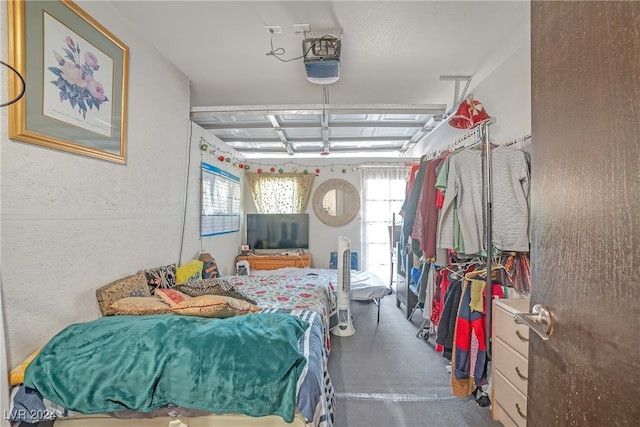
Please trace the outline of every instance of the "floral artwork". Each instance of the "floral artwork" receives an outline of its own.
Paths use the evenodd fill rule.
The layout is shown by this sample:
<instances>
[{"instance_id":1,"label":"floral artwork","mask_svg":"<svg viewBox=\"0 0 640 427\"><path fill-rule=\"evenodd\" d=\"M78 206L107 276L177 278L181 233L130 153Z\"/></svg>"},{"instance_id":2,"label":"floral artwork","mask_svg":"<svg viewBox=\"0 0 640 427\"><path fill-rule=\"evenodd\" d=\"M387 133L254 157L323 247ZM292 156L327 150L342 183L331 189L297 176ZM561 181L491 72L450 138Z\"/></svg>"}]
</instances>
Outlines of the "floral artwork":
<instances>
[{"instance_id":1,"label":"floral artwork","mask_svg":"<svg viewBox=\"0 0 640 427\"><path fill-rule=\"evenodd\" d=\"M16 77L10 77L10 92L19 85L23 77L28 87L21 101L9 105L9 138L53 149L126 165L127 133L127 108L129 47L71 0L30 1L26 0L13 0L8 3L9 62L16 65Z\"/></svg>"},{"instance_id":2,"label":"floral artwork","mask_svg":"<svg viewBox=\"0 0 640 427\"><path fill-rule=\"evenodd\" d=\"M86 119L87 109L93 109L100 110L101 105L110 100L105 94L103 85L96 79L94 74L100 69L97 56L88 50L82 54L80 45L74 41L72 37L66 36L65 41L67 46L60 49L64 52L64 56L54 49L53 53L58 66L47 68L58 78L50 82L59 89L59 97L61 102L69 101L71 107Z\"/></svg>"},{"instance_id":3,"label":"floral artwork","mask_svg":"<svg viewBox=\"0 0 640 427\"><path fill-rule=\"evenodd\" d=\"M109 138L114 130L114 118L113 113L117 95L114 91L114 60L99 44L65 24L52 15L44 12L43 76L43 114L53 120ZM111 150L119 148L114 145L96 145L96 148Z\"/></svg>"}]
</instances>

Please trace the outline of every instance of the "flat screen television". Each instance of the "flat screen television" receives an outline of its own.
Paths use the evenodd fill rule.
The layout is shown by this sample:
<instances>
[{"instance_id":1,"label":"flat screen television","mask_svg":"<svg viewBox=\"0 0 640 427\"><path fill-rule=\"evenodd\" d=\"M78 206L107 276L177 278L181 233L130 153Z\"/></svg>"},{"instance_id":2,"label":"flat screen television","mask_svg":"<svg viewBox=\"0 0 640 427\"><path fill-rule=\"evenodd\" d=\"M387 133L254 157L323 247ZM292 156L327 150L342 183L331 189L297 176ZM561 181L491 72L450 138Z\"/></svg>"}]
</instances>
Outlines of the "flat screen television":
<instances>
[{"instance_id":1,"label":"flat screen television","mask_svg":"<svg viewBox=\"0 0 640 427\"><path fill-rule=\"evenodd\" d=\"M309 249L309 214L247 214L247 243L251 249Z\"/></svg>"}]
</instances>

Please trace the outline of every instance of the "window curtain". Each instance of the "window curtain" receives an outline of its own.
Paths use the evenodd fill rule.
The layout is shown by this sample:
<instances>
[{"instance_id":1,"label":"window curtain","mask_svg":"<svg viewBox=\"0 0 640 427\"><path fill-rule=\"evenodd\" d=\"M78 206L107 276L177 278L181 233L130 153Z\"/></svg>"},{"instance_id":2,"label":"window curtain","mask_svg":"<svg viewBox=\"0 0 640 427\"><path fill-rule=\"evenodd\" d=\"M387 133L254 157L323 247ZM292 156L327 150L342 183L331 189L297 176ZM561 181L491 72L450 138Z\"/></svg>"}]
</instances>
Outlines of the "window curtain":
<instances>
[{"instance_id":1,"label":"window curtain","mask_svg":"<svg viewBox=\"0 0 640 427\"><path fill-rule=\"evenodd\" d=\"M314 175L306 174L297 174L291 173L271 174L246 173L247 180L258 213L270 214L273 213L305 213L315 177Z\"/></svg>"},{"instance_id":2,"label":"window curtain","mask_svg":"<svg viewBox=\"0 0 640 427\"><path fill-rule=\"evenodd\" d=\"M393 212L398 213L404 201L407 178L411 168L403 165L398 166L360 168L362 207L362 244L361 249L362 253L361 264L364 268L376 272L382 278L389 276L389 259L388 225L391 225ZM401 219L396 214L396 220Z\"/></svg>"}]
</instances>

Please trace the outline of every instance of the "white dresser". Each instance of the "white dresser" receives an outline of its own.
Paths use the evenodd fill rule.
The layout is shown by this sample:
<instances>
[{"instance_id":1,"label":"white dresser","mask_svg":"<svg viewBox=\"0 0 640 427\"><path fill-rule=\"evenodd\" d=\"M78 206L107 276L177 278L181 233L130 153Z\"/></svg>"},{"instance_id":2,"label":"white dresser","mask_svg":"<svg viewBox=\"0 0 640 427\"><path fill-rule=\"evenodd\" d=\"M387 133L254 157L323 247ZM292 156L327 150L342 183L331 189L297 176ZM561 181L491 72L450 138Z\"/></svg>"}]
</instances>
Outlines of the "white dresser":
<instances>
[{"instance_id":1,"label":"white dresser","mask_svg":"<svg viewBox=\"0 0 640 427\"><path fill-rule=\"evenodd\" d=\"M492 344L492 376L493 394L492 417L506 426L515 426L522 427L526 426L527 400L528 359L528 347L529 329L526 325L516 324L513 318L514 313L520 312L529 313L529 299L497 299L493 301L492 320L493 339Z\"/></svg>"}]
</instances>

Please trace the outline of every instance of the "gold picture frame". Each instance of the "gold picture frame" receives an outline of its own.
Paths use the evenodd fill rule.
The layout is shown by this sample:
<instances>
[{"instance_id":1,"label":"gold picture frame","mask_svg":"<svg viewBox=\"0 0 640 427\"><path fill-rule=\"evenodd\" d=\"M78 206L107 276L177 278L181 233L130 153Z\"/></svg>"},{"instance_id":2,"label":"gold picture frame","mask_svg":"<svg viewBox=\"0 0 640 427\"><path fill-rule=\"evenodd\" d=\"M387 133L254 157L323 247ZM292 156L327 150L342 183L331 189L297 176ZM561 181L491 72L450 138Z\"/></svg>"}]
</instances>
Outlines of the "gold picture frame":
<instances>
[{"instance_id":1,"label":"gold picture frame","mask_svg":"<svg viewBox=\"0 0 640 427\"><path fill-rule=\"evenodd\" d=\"M9 60L26 81L26 91L20 100L9 106L9 138L17 140L122 164L126 164L126 127L127 117L128 47L71 0L52 1L8 0L9 37ZM10 97L15 96L22 90L22 83L18 75L10 75L9 86Z\"/></svg>"}]
</instances>

